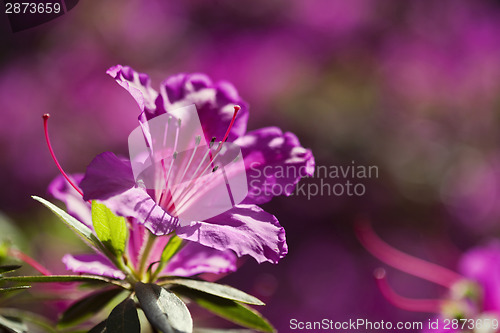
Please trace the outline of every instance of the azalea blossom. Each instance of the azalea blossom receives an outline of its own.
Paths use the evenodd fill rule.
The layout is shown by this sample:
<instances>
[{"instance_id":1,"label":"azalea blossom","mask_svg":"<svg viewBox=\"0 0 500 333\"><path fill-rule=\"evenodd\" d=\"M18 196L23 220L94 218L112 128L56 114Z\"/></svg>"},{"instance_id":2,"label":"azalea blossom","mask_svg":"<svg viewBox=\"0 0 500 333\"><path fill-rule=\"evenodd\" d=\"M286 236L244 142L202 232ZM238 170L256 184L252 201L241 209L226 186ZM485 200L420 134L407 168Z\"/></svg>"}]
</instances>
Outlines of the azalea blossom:
<instances>
[{"instance_id":1,"label":"azalea blossom","mask_svg":"<svg viewBox=\"0 0 500 333\"><path fill-rule=\"evenodd\" d=\"M165 267L157 275L162 276L179 276L186 277L205 273L214 274L221 274L236 271L236 257L231 250L221 251L201 245L195 242L187 241L185 245L170 259ZM146 269L155 270L160 259L163 250L172 236L155 237L151 243L147 244L149 231L133 218L128 218L129 233L126 256L134 272L143 273ZM119 279L125 279L125 273L117 267L101 252L86 254L66 254L62 259L67 269L77 273L81 273L104 276ZM63 176L59 176L51 182L47 191L66 205L68 212L92 230L91 208L89 203L84 201L79 193L73 188L69 184ZM75 174L70 176L73 183L78 184L84 176L80 174Z\"/></svg>"},{"instance_id":2,"label":"azalea blossom","mask_svg":"<svg viewBox=\"0 0 500 333\"><path fill-rule=\"evenodd\" d=\"M213 83L205 74L181 74L169 77L161 84L159 92L151 88L149 77L130 68L119 65L109 69L108 73L133 96L141 109L139 123L146 138L150 135L148 122L162 115L175 115L179 122L189 121L175 111L194 104L198 112L205 141L212 144L217 154L221 143L231 143L241 148L246 176L253 183L242 203L235 203L232 208L215 216L199 220L195 219L179 224L179 217L170 200L164 200L165 193L173 192L168 183L161 185L162 191L149 191L135 179L131 161L120 158L110 152L101 153L88 166L81 184L85 200L99 200L118 215L133 218L157 236L169 234L174 231L178 237L218 250L232 250L239 256L249 254L259 262L267 261L275 263L287 253L285 231L274 216L261 209L257 204L268 202L273 196L273 191L262 191L263 187L276 186L287 189L287 195L291 194L293 187L303 176L312 175L314 168L314 159L310 150L303 148L295 135L289 132L283 133L279 128L269 127L247 132L248 106L239 96L235 88L228 82ZM278 177L262 170L267 166L296 167L306 173ZM201 209L201 205L189 200L186 204L192 210ZM196 136L191 139L197 142L201 139ZM174 153L171 160L176 158Z\"/></svg>"},{"instance_id":3,"label":"azalea blossom","mask_svg":"<svg viewBox=\"0 0 500 333\"><path fill-rule=\"evenodd\" d=\"M445 287L448 291L444 298L434 299L412 299L399 295L390 287L385 270L380 268L375 271L375 276L379 288L384 296L394 305L404 310L437 314L436 318L431 320L434 326L425 326L423 332L497 332L500 326L500 244L497 240L486 245L473 248L464 253L459 259L456 272L449 269L406 254L392 247L379 238L368 223L360 223L356 230L358 238L366 249L377 258L386 264L409 274Z\"/></svg>"}]
</instances>

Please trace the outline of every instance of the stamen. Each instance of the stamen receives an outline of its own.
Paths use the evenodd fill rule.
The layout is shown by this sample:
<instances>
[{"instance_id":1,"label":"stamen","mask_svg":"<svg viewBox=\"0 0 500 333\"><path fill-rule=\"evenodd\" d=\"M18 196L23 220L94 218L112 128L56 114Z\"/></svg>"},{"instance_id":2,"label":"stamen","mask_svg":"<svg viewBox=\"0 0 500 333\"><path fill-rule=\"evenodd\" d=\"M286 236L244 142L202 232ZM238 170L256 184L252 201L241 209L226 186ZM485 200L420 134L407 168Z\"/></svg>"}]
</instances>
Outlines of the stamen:
<instances>
[{"instance_id":1,"label":"stamen","mask_svg":"<svg viewBox=\"0 0 500 333\"><path fill-rule=\"evenodd\" d=\"M181 119L178 119L177 124L177 126L175 130L175 137L173 150L174 152L170 167L169 168L168 175L165 175L166 173L165 166L162 158L162 162L161 162L164 173L164 174L166 178L164 179L163 179L165 183L165 189L164 191L163 186L157 183L156 186L156 190L155 197L158 198L158 203L163 200L163 196L164 192L169 190L170 172L171 172L173 163L177 156L177 148L178 142L181 123ZM160 176L157 180L158 182L162 180ZM161 192L160 196L157 192Z\"/></svg>"},{"instance_id":2,"label":"stamen","mask_svg":"<svg viewBox=\"0 0 500 333\"><path fill-rule=\"evenodd\" d=\"M179 196L178 201L177 208L178 212L191 198L194 195L192 194L188 197L189 192L190 192L194 185L195 179L202 177L208 170L208 172L212 171L213 172L217 170L213 163L215 159L218 155L222 148L224 142L226 141L233 126L237 115L241 108L239 105L234 105L234 111L233 116L226 132L224 136L222 141L220 141L218 146L213 155L211 150L217 137L213 137L209 144L207 152L191 177L189 181L189 185L185 187ZM210 159L209 163L205 166L201 172L199 172L200 168L205 160L207 156L208 153ZM184 177L186 170L184 170L184 173L181 179L181 182ZM192 162L190 161L188 165ZM179 124L180 127L180 121Z\"/></svg>"},{"instance_id":3,"label":"stamen","mask_svg":"<svg viewBox=\"0 0 500 333\"><path fill-rule=\"evenodd\" d=\"M379 238L368 223L369 222L358 222L355 228L356 234L362 245L374 256L383 262L397 269L412 275L443 286L447 288L451 288L455 282L464 278L462 276L446 268L409 255L398 250L392 247Z\"/></svg>"},{"instance_id":4,"label":"stamen","mask_svg":"<svg viewBox=\"0 0 500 333\"><path fill-rule=\"evenodd\" d=\"M164 163L164 160L161 161L162 167L165 174L164 178L165 184L165 189L161 188L161 193L157 202L160 206L164 207L164 203L165 197L164 199L164 194L170 191L169 189L169 185L170 175L172 171L173 167L173 165L177 157L178 153L174 151L169 168L168 173L166 171Z\"/></svg>"},{"instance_id":5,"label":"stamen","mask_svg":"<svg viewBox=\"0 0 500 333\"><path fill-rule=\"evenodd\" d=\"M13 257L18 259L26 263L45 276L52 275L51 272L35 260L24 253L16 249L12 248L9 249L9 254Z\"/></svg>"},{"instance_id":6,"label":"stamen","mask_svg":"<svg viewBox=\"0 0 500 333\"><path fill-rule=\"evenodd\" d=\"M161 146L165 147L166 145L168 132L169 130L170 124L172 117L173 116L169 116L167 122L166 127L164 132L163 145Z\"/></svg>"},{"instance_id":7,"label":"stamen","mask_svg":"<svg viewBox=\"0 0 500 333\"><path fill-rule=\"evenodd\" d=\"M75 190L83 197L83 193L73 182L65 172L62 168L57 159L55 155L52 147L50 141L48 133L48 120L50 116L48 113L43 115L44 125L44 129L46 141L51 155L57 167L61 173L64 177Z\"/></svg>"},{"instance_id":8,"label":"stamen","mask_svg":"<svg viewBox=\"0 0 500 333\"><path fill-rule=\"evenodd\" d=\"M392 289L388 283L387 279L386 272L383 268L378 268L374 273L375 278L379 289L384 297L395 306L404 310L415 312L436 313L440 313L443 301L436 299L412 299L404 297L398 294Z\"/></svg>"},{"instance_id":9,"label":"stamen","mask_svg":"<svg viewBox=\"0 0 500 333\"><path fill-rule=\"evenodd\" d=\"M187 171L191 165L199 145L201 141L201 136L198 135L195 139L195 145L193 151L189 160L187 164L184 168L184 171L181 177L180 178L179 183L182 183Z\"/></svg>"}]
</instances>

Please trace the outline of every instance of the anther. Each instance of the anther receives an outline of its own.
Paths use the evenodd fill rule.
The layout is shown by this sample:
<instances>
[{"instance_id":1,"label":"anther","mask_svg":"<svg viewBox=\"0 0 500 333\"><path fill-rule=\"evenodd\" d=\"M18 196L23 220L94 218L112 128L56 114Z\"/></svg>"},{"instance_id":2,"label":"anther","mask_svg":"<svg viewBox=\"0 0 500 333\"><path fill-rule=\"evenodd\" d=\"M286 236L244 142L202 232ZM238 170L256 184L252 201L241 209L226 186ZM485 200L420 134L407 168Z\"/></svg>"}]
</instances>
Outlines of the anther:
<instances>
[{"instance_id":1,"label":"anther","mask_svg":"<svg viewBox=\"0 0 500 333\"><path fill-rule=\"evenodd\" d=\"M234 111L232 119L224 137L222 141L224 143L227 139L231 129L233 127L237 114L241 109L242 108L238 105L234 105Z\"/></svg>"}]
</instances>

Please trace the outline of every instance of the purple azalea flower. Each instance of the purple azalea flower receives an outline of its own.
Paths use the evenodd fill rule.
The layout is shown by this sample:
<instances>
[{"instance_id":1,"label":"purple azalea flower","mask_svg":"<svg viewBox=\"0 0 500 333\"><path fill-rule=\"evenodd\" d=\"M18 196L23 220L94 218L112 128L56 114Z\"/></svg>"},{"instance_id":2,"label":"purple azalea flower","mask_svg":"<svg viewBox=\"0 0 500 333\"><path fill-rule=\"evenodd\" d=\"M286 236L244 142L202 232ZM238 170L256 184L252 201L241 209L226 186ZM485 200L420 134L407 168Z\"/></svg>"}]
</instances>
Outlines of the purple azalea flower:
<instances>
[{"instance_id":1,"label":"purple azalea flower","mask_svg":"<svg viewBox=\"0 0 500 333\"><path fill-rule=\"evenodd\" d=\"M186 277L205 273L222 274L235 271L237 258L231 250L221 251L188 241L179 252L174 255L160 274L165 275ZM82 273L105 276L118 279L124 279L125 275L121 270L114 266L112 262L100 252L90 254L67 254L62 258L67 269L77 273ZM48 192L67 205L68 213L77 218L93 230L90 210L90 206L62 176L58 176L50 183ZM133 218L129 218L129 237L126 256L135 270L139 272L140 261L144 251L149 231ZM162 237L156 237L153 244L148 257L144 264L146 268L150 265L159 261L163 250L171 236ZM77 185L84 176L80 174L69 176Z\"/></svg>"},{"instance_id":2,"label":"purple azalea flower","mask_svg":"<svg viewBox=\"0 0 500 333\"><path fill-rule=\"evenodd\" d=\"M146 121L158 116L189 105L196 105L206 141L231 142L241 147L248 181L251 187L247 196L243 201L224 213L201 221L190 221L186 224L178 225L174 210L162 203L161 198L136 184L130 161L122 159L109 152L102 153L91 162L81 183L85 200L100 200L118 215L133 218L158 236L175 231L178 237L218 250L232 250L239 256L249 254L259 262L268 261L275 263L287 253L285 232L276 218L256 205L268 202L277 192L289 195L302 176L312 175L314 168L314 159L310 150L303 148L294 134L272 127L247 132L248 106L239 96L235 88L228 82L214 83L204 74L181 74L169 77L161 84L159 92L151 88L149 76L119 65L109 69L108 73L135 98L142 112L138 119L148 135ZM236 105L242 106L236 118L233 110ZM268 191L273 188L278 188L284 191ZM282 172L293 168L296 172Z\"/></svg>"},{"instance_id":3,"label":"purple azalea flower","mask_svg":"<svg viewBox=\"0 0 500 333\"><path fill-rule=\"evenodd\" d=\"M438 314L436 318L430 321L439 323L435 326L424 328L423 332L461 332L470 330L455 329L450 323L450 319L457 318L463 318L473 320L483 320L485 326L489 319L489 325L494 325L493 321L496 320L497 329L500 318L500 245L498 241L492 242L485 246L479 246L469 250L460 257L458 264L458 273L441 266L411 256L392 247L377 236L368 224L360 224L357 229L357 235L364 247L373 255L385 263L404 272L440 285L448 289L447 295L442 299L410 299L396 294L388 284L385 270L380 268L376 270L375 276L379 287L384 296L397 307L410 311Z\"/></svg>"}]
</instances>

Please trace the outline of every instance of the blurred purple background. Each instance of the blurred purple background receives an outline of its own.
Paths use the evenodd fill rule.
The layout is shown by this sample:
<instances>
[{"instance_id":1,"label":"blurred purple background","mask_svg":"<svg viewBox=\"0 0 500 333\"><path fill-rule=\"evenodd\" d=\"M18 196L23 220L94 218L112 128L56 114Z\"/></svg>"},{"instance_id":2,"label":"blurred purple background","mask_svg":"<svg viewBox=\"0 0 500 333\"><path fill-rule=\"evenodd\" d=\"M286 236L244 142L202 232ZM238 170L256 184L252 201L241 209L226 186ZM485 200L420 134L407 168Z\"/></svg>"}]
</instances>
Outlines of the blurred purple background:
<instances>
[{"instance_id":1,"label":"blurred purple background","mask_svg":"<svg viewBox=\"0 0 500 333\"><path fill-rule=\"evenodd\" d=\"M384 299L373 281L373 270L381 264L362 248L354 236L353 223L361 217L370 219L378 234L396 248L452 269L463 252L498 235L500 219L500 1L441 0L389 1L361 0L257 0L229 1L112 0L108 1L82 1L68 14L39 27L13 34L4 15L0 22L0 142L2 183L0 190L0 210L33 241L23 245L27 252L46 251L45 263L61 270L59 260L68 244L46 247L39 245L54 239L53 221L29 196L35 194L45 196L48 183L58 174L45 145L41 115L50 112L50 133L54 149L67 172L82 172L96 154L109 150L126 155L127 136L136 125L137 105L104 71L115 64L129 65L152 76L154 88L167 76L181 72L205 72L215 80L230 80L250 106L249 129L275 125L297 134L303 146L313 149L317 165L332 166L364 165L378 167L378 178L354 180L366 186L364 196L329 195L278 197L264 208L277 216L287 232L289 254L277 265L258 265L249 258L239 271L222 280L265 299L269 305L262 311L281 332L289 332L289 319L307 320L365 318L373 320L411 321L426 320L434 316L399 310ZM388 269L389 282L398 293L410 297L442 297L446 290L403 273ZM318 185L322 180L314 177L301 182ZM323 179L332 184L343 179Z\"/></svg>"}]
</instances>

